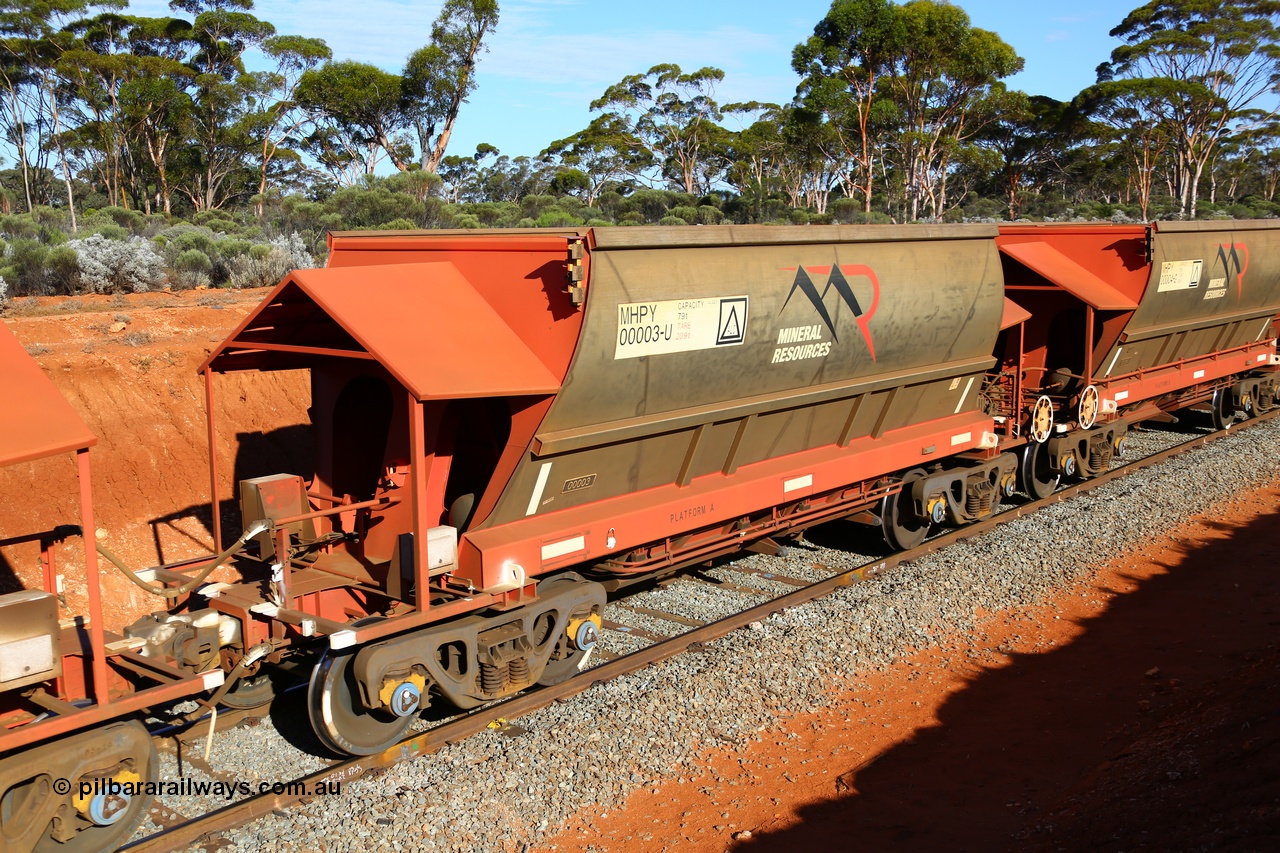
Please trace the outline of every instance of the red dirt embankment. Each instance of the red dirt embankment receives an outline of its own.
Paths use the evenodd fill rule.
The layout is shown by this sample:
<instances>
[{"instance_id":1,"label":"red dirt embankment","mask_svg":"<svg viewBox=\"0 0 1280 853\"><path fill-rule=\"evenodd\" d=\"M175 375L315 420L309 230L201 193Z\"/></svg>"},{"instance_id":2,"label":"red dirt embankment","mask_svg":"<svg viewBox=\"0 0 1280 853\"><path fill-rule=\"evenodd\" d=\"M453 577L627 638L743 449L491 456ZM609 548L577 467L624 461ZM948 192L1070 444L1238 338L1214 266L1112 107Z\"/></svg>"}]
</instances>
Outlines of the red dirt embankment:
<instances>
[{"instance_id":1,"label":"red dirt embankment","mask_svg":"<svg viewBox=\"0 0 1280 853\"><path fill-rule=\"evenodd\" d=\"M269 291L236 292L209 291L27 300L12 304L3 319L99 439L91 455L97 529L108 531L103 543L136 568L209 552L212 546L208 457L203 378L196 371L214 348ZM230 500L235 479L295 468L299 474L309 452L305 432L310 393L304 372L215 376L219 480L225 523L237 521ZM74 458L70 455L0 469L0 539L80 522ZM107 564L102 565L106 626L115 627L157 607L157 599L139 591ZM0 592L40 586L38 555L34 547L13 547L0 552ZM80 541L72 540L58 550L59 572L64 575L69 613L87 613Z\"/></svg>"}]
</instances>

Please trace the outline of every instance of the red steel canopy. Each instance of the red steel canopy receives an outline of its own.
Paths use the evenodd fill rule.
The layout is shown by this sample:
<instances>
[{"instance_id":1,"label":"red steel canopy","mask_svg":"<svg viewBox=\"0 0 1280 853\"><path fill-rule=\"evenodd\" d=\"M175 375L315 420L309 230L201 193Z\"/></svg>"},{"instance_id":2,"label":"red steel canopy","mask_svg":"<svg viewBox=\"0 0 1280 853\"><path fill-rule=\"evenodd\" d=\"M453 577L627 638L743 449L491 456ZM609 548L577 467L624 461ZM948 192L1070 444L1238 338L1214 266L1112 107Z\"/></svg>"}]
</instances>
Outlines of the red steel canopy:
<instances>
[{"instance_id":1,"label":"red steel canopy","mask_svg":"<svg viewBox=\"0 0 1280 853\"><path fill-rule=\"evenodd\" d=\"M553 394L561 383L451 263L437 262L298 270L291 273L210 356L204 366L218 372L304 368L314 364L316 356L376 359L419 400L496 396Z\"/></svg>"},{"instance_id":2,"label":"red steel canopy","mask_svg":"<svg viewBox=\"0 0 1280 853\"><path fill-rule=\"evenodd\" d=\"M87 448L97 443L95 436L9 329L0 322L0 467Z\"/></svg>"},{"instance_id":3,"label":"red steel canopy","mask_svg":"<svg viewBox=\"0 0 1280 853\"><path fill-rule=\"evenodd\" d=\"M1007 297L1004 298L1001 323L1000 328L1004 330L1024 322L1031 318L1032 314Z\"/></svg>"},{"instance_id":4,"label":"red steel canopy","mask_svg":"<svg viewBox=\"0 0 1280 853\"><path fill-rule=\"evenodd\" d=\"M1085 268L1045 241L1003 242L999 247L1000 251L1067 291L1095 309L1113 311L1132 311L1138 307L1138 303L1111 284Z\"/></svg>"}]
</instances>

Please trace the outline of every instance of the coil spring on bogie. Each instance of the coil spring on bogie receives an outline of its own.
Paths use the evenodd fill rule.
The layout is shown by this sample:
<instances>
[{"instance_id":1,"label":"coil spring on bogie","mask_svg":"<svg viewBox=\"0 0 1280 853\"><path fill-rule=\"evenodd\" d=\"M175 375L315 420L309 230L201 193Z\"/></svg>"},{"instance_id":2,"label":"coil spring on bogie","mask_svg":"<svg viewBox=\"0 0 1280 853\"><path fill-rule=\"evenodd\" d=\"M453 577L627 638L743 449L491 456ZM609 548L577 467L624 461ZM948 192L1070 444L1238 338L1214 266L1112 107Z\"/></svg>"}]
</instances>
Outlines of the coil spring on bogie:
<instances>
[{"instance_id":1,"label":"coil spring on bogie","mask_svg":"<svg viewBox=\"0 0 1280 853\"><path fill-rule=\"evenodd\" d=\"M970 517L986 515L993 509L995 497L995 489L989 481L983 480L967 489L965 505L966 512Z\"/></svg>"},{"instance_id":2,"label":"coil spring on bogie","mask_svg":"<svg viewBox=\"0 0 1280 853\"><path fill-rule=\"evenodd\" d=\"M1111 461L1113 453L1112 447L1109 441L1095 441L1090 448L1089 453L1089 463L1091 471L1099 471L1108 467Z\"/></svg>"},{"instance_id":3,"label":"coil spring on bogie","mask_svg":"<svg viewBox=\"0 0 1280 853\"><path fill-rule=\"evenodd\" d=\"M482 690L487 693L497 693L503 688L505 680L505 674L506 668L497 666L493 664L483 663L480 666L480 677Z\"/></svg>"},{"instance_id":4,"label":"coil spring on bogie","mask_svg":"<svg viewBox=\"0 0 1280 853\"><path fill-rule=\"evenodd\" d=\"M508 673L511 684L519 685L527 683L529 679L528 659L524 658L518 658L510 661Z\"/></svg>"}]
</instances>

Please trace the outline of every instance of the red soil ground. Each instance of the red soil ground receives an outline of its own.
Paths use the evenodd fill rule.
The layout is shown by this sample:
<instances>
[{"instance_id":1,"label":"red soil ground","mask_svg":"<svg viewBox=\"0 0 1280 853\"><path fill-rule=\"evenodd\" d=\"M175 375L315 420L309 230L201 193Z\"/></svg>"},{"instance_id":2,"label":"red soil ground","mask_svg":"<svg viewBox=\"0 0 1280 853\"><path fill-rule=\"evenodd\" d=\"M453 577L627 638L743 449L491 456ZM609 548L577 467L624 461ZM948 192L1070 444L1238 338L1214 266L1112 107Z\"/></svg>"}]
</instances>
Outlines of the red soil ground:
<instances>
[{"instance_id":1,"label":"red soil ground","mask_svg":"<svg viewBox=\"0 0 1280 853\"><path fill-rule=\"evenodd\" d=\"M707 752L700 777L635 792L620 813L583 812L542 850L657 851L938 850L1131 851L1280 849L1280 580L1275 557L1280 528L1280 486L1248 495L1103 568L1093 583L1065 591L1045 606L987 616L976 633L843 686L830 709L779 721L760 741Z\"/></svg>"}]
</instances>

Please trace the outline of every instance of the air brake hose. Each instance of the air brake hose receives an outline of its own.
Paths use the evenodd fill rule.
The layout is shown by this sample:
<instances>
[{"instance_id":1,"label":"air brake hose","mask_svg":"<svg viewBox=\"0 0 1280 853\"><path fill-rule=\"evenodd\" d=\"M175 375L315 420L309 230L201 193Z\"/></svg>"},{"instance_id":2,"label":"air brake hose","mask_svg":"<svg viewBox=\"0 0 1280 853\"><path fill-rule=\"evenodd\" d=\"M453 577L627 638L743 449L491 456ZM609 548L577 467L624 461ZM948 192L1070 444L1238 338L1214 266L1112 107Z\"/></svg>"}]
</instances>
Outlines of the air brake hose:
<instances>
[{"instance_id":1,"label":"air brake hose","mask_svg":"<svg viewBox=\"0 0 1280 853\"><path fill-rule=\"evenodd\" d=\"M100 544L95 542L96 550L117 568L138 587L149 593L171 599L175 599L189 593L202 583L212 572L223 564L248 540L270 528L266 521L260 521L242 533L238 539L216 557L213 563L204 568L185 583L175 588L158 587L145 581L136 573L124 564L122 560Z\"/></svg>"}]
</instances>

